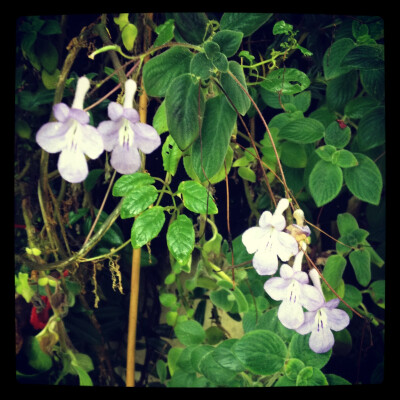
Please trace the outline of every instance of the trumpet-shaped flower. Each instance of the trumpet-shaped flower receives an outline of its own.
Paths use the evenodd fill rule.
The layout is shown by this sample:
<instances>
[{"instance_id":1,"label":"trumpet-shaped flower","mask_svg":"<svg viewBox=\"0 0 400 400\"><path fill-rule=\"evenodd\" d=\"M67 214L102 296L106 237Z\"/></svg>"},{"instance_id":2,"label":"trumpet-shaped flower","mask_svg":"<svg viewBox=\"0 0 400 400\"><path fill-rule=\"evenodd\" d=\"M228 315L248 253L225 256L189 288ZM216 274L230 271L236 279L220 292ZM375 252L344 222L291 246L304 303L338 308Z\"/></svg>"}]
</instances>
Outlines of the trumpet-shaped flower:
<instances>
[{"instance_id":1,"label":"trumpet-shaped flower","mask_svg":"<svg viewBox=\"0 0 400 400\"><path fill-rule=\"evenodd\" d=\"M161 144L161 140L156 130L151 126L147 124L139 122L139 114L133 107L133 100L137 87L136 82L130 79L125 82L125 96L123 106L115 102L111 102L108 107L108 111L109 121L104 121L99 124L98 129L103 138L105 150L112 152L110 162L114 169L121 174L131 174L137 171L141 165L141 158L138 149L147 154L151 153Z\"/></svg>"},{"instance_id":2,"label":"trumpet-shaped flower","mask_svg":"<svg viewBox=\"0 0 400 400\"><path fill-rule=\"evenodd\" d=\"M305 313L304 323L295 330L302 335L311 333L309 340L309 345L312 350L317 353L324 353L330 350L334 344L334 338L332 330L339 331L347 327L350 321L348 314L344 310L336 309L339 304L339 299L335 298L327 302L323 301L319 308L315 310L311 310ZM322 291L319 274L313 268L309 274L314 285L322 295Z\"/></svg>"},{"instance_id":3,"label":"trumpet-shaped flower","mask_svg":"<svg viewBox=\"0 0 400 400\"><path fill-rule=\"evenodd\" d=\"M85 154L92 159L96 159L103 152L104 148L103 142L101 137L95 128L89 125L89 114L83 110L84 98L90 86L89 78L83 77L79 78L73 103L70 109L65 103L57 103L53 108L53 113L57 122L50 122L43 125L36 134L36 140L40 147L49 153L55 153L60 152L58 163L58 169L62 177L67 181L73 183L81 182L88 176L88 168Z\"/></svg>"},{"instance_id":4,"label":"trumpet-shaped flower","mask_svg":"<svg viewBox=\"0 0 400 400\"><path fill-rule=\"evenodd\" d=\"M307 274L301 270L301 266L303 255L302 250L296 255L293 267L291 267L287 264L283 264L280 269L280 277L273 277L267 280L264 285L265 290L271 298L278 301L282 300L278 310L278 318L284 326L290 329L295 329L303 324L305 317L303 307L309 310L316 310L324 301L322 296L318 289L313 286L308 284L309 280Z\"/></svg>"},{"instance_id":5,"label":"trumpet-shaped flower","mask_svg":"<svg viewBox=\"0 0 400 400\"><path fill-rule=\"evenodd\" d=\"M274 214L268 211L263 212L260 218L258 227L252 227L246 230L242 236L242 241L245 246L248 253L254 254L253 261L253 265L258 274L263 275L272 275L278 270L278 257L285 262L298 253L298 245L296 239L291 235L283 231L286 225L286 222L283 213L289 205L289 201L283 197L279 202Z\"/></svg>"}]
</instances>

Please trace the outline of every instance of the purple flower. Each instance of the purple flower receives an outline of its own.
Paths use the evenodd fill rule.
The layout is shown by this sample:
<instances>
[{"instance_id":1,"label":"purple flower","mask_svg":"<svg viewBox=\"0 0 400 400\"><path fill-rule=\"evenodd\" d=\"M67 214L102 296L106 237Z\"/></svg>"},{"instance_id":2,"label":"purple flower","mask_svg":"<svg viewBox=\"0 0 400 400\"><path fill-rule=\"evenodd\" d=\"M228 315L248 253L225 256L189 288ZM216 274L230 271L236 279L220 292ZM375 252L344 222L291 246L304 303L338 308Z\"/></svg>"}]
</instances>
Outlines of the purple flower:
<instances>
[{"instance_id":1,"label":"purple flower","mask_svg":"<svg viewBox=\"0 0 400 400\"><path fill-rule=\"evenodd\" d=\"M311 333L309 340L309 345L312 350L317 353L324 353L330 350L334 344L334 337L331 330L339 331L347 327L350 321L348 314L344 310L336 309L339 304L339 299L335 298L327 302L323 301L319 308L305 313L304 323L295 330L302 335ZM319 274L313 268L309 273L311 279L316 287L322 295L322 291Z\"/></svg>"},{"instance_id":2,"label":"purple flower","mask_svg":"<svg viewBox=\"0 0 400 400\"><path fill-rule=\"evenodd\" d=\"M280 269L280 277L273 277L267 280L264 285L265 290L271 298L278 301L282 300L278 310L278 318L285 327L291 329L295 329L302 325L305 319L303 307L310 311L317 309L324 301L322 295L315 287L308 284L309 280L307 274L301 270L301 265L304 252L300 251L295 258L292 268L287 264L283 264Z\"/></svg>"},{"instance_id":3,"label":"purple flower","mask_svg":"<svg viewBox=\"0 0 400 400\"><path fill-rule=\"evenodd\" d=\"M114 169L121 174L131 174L137 171L141 165L141 159L138 149L144 153L148 154L155 150L161 144L161 140L157 132L152 126L139 122L139 114L133 107L133 99L137 86L135 81L128 79L125 84L125 97L123 106L115 102L111 102L108 107L108 115L111 121L104 121L99 124L98 129L103 138L105 150L112 152L110 162Z\"/></svg>"},{"instance_id":4,"label":"purple flower","mask_svg":"<svg viewBox=\"0 0 400 400\"><path fill-rule=\"evenodd\" d=\"M85 154L92 159L96 159L104 150L103 142L101 137L95 128L89 125L89 114L83 110L83 106L84 98L90 86L89 78L83 77L79 78L73 103L70 109L65 103L54 104L53 111L54 116L58 122L50 122L43 125L36 134L36 140L40 147L49 153L54 153L61 152L58 161L58 169L62 177L67 181L73 183L81 182L88 176L88 168Z\"/></svg>"},{"instance_id":5,"label":"purple flower","mask_svg":"<svg viewBox=\"0 0 400 400\"><path fill-rule=\"evenodd\" d=\"M283 231L286 225L286 221L283 215L282 215L289 205L289 201L283 197L279 202L274 214L268 211L263 212L259 221L259 227L252 227L246 230L242 236L242 241L246 249L249 254L255 253L253 259L253 265L259 275L272 275L278 270L278 256L283 262L287 261L294 255L298 254L298 245L296 239L289 234Z\"/></svg>"}]
</instances>

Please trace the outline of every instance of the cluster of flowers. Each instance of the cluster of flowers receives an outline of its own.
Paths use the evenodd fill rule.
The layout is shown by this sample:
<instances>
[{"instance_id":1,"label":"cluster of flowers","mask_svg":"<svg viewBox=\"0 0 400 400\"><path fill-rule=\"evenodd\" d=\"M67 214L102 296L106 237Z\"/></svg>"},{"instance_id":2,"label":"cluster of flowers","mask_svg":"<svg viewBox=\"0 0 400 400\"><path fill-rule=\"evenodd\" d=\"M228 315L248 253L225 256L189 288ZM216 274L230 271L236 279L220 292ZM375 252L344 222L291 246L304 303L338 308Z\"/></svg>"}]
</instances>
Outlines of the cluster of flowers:
<instances>
[{"instance_id":1,"label":"cluster of flowers","mask_svg":"<svg viewBox=\"0 0 400 400\"><path fill-rule=\"evenodd\" d=\"M136 82L129 78L125 84L125 96L123 105L111 101L108 106L108 116L110 120L101 122L97 129L89 124L90 116L83 108L84 98L90 87L90 80L84 76L78 79L73 105L69 107L64 103L59 103L53 106L53 113L57 122L50 122L43 125L36 134L36 140L40 147L49 153L60 153L58 161L58 169L61 176L70 183L76 183L84 181L89 173L85 155L92 159L98 158L104 150L112 152L110 162L114 169L121 174L132 174L140 168L141 162L139 150L148 155L162 144L158 133L152 126L139 122L139 114L133 107L133 100L137 87Z\"/></svg>"},{"instance_id":2,"label":"cluster of flowers","mask_svg":"<svg viewBox=\"0 0 400 400\"><path fill-rule=\"evenodd\" d=\"M278 310L278 317L281 323L288 329L293 329L300 334L304 335L310 333L309 346L315 353L325 353L333 347L334 337L331 330L340 331L349 325L349 315L344 311L337 308L340 300L336 298L326 302L324 297L318 272L313 267L308 274L302 270L302 261L306 247L305 238L310 235L310 229L302 223L291 226L300 236L299 242L286 226L286 220L282 214L289 207L289 201L284 198L279 201L274 214L268 211L263 212L260 218L258 227L251 227L242 234L242 241L250 255L254 253L253 266L259 275L274 275L278 269L278 256L283 263L280 268L279 276L269 278L264 285L264 289L271 298L277 301L282 301ZM301 219L302 210L297 210L298 219L304 222L304 213ZM293 255L294 257L293 267L286 263ZM313 284L309 285L309 276Z\"/></svg>"}]
</instances>

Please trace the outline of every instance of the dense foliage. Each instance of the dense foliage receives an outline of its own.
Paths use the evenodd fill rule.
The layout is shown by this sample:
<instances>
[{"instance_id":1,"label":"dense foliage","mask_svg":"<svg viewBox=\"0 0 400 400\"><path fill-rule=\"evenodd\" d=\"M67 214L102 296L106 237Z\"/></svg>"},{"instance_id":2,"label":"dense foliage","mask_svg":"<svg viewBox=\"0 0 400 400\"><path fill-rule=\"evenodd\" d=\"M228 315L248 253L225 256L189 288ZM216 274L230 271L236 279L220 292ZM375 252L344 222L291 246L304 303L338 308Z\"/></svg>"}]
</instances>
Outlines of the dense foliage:
<instances>
[{"instance_id":1,"label":"dense foliage","mask_svg":"<svg viewBox=\"0 0 400 400\"><path fill-rule=\"evenodd\" d=\"M130 323L136 325L135 386L195 387L308 386L382 383L385 318L385 97L384 25L380 16L355 16L249 13L189 13L133 14L25 16L16 21L15 141L15 309L17 382L26 383L108 386L124 386L129 373ZM260 274L249 240L242 240L244 232L255 227L270 229L265 220L284 197L290 205L282 211L285 232L306 247L297 265L304 275L315 269L320 272L323 297L346 313L348 326L333 331L334 345L328 351L314 352L310 347L310 334L285 327L279 308L281 304L268 290L295 260L278 253L279 267L270 274ZM120 174L111 147L92 159L90 145L86 152L88 175L83 181L72 183L62 173L57 154L48 153L36 134L48 122L61 125L60 115L72 104L82 75L91 81L82 108L90 115L87 124L101 131L111 118L116 126L131 114L137 141L140 123L153 126L159 135L150 147L143 133L137 172ZM121 116L127 78L137 82L133 110ZM137 289L130 279L140 256L140 283ZM138 296L137 321L131 318L133 296ZM304 220L293 213L302 209Z\"/></svg>"}]
</instances>

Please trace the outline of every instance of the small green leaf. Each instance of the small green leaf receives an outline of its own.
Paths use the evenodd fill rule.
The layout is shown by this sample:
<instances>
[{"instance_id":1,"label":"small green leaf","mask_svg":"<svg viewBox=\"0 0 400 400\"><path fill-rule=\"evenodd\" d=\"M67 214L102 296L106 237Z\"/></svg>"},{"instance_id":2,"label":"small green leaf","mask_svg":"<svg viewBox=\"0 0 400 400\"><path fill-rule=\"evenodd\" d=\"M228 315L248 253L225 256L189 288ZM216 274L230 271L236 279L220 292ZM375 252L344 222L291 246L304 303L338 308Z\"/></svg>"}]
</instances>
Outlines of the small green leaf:
<instances>
[{"instance_id":1,"label":"small green leaf","mask_svg":"<svg viewBox=\"0 0 400 400\"><path fill-rule=\"evenodd\" d=\"M238 339L227 339L222 342L217 346L212 354L215 361L223 367L235 372L242 372L245 368L243 365L232 352L232 346L236 343Z\"/></svg>"},{"instance_id":2,"label":"small green leaf","mask_svg":"<svg viewBox=\"0 0 400 400\"><path fill-rule=\"evenodd\" d=\"M293 25L289 24L282 20L275 23L272 31L273 35L286 34L286 35L290 34L293 30Z\"/></svg>"},{"instance_id":3,"label":"small green leaf","mask_svg":"<svg viewBox=\"0 0 400 400\"><path fill-rule=\"evenodd\" d=\"M155 31L158 35L154 42L153 46L156 47L160 46L172 40L174 36L174 31L175 27L173 19L168 19L165 23L160 25L155 28Z\"/></svg>"},{"instance_id":4,"label":"small green leaf","mask_svg":"<svg viewBox=\"0 0 400 400\"><path fill-rule=\"evenodd\" d=\"M137 172L129 175L122 175L115 183L113 187L112 192L113 196L119 197L126 196L131 192L139 187L152 184L156 181L149 174Z\"/></svg>"},{"instance_id":5,"label":"small green leaf","mask_svg":"<svg viewBox=\"0 0 400 400\"><path fill-rule=\"evenodd\" d=\"M199 183L194 181L182 181L178 187L178 193L181 193L183 197L183 202L186 208L193 212L200 214L217 214L218 210L213 198L206 188Z\"/></svg>"},{"instance_id":6,"label":"small green leaf","mask_svg":"<svg viewBox=\"0 0 400 400\"><path fill-rule=\"evenodd\" d=\"M131 240L133 248L139 248L146 244L158 235L164 225L165 219L164 210L162 206L156 206L145 211L140 215L136 219L132 227L131 232Z\"/></svg>"},{"instance_id":7,"label":"small green leaf","mask_svg":"<svg viewBox=\"0 0 400 400\"><path fill-rule=\"evenodd\" d=\"M323 272L323 276L332 287L335 291L339 286L344 270L346 266L346 259L340 255L335 254L330 256L329 256L324 267Z\"/></svg>"},{"instance_id":8,"label":"small green leaf","mask_svg":"<svg viewBox=\"0 0 400 400\"><path fill-rule=\"evenodd\" d=\"M343 236L351 233L359 228L358 223L354 216L352 214L348 213L342 213L337 215L337 224L339 231L340 235Z\"/></svg>"},{"instance_id":9,"label":"small green leaf","mask_svg":"<svg viewBox=\"0 0 400 400\"><path fill-rule=\"evenodd\" d=\"M197 53L192 59L190 65L190 70L191 74L193 74L199 77L203 80L204 80L208 79L211 75L214 69L213 64L210 60L206 55L205 53Z\"/></svg>"},{"instance_id":10,"label":"small green leaf","mask_svg":"<svg viewBox=\"0 0 400 400\"><path fill-rule=\"evenodd\" d=\"M241 178L248 181L253 182L253 183L256 182L256 175L254 171L250 168L246 166L240 166L238 169L238 173Z\"/></svg>"},{"instance_id":11,"label":"small green leaf","mask_svg":"<svg viewBox=\"0 0 400 400\"><path fill-rule=\"evenodd\" d=\"M379 280L372 282L368 289L370 295L375 304L384 309L385 307L385 280Z\"/></svg>"},{"instance_id":12,"label":"small green leaf","mask_svg":"<svg viewBox=\"0 0 400 400\"><path fill-rule=\"evenodd\" d=\"M177 145L171 135L168 135L162 147L162 152L163 164L164 170L174 176L177 170L179 162L182 156L182 152Z\"/></svg>"},{"instance_id":13,"label":"small green leaf","mask_svg":"<svg viewBox=\"0 0 400 400\"><path fill-rule=\"evenodd\" d=\"M296 379L296 386L328 386L328 382L324 374L318 369L314 367L304 367L299 373Z\"/></svg>"},{"instance_id":14,"label":"small green leaf","mask_svg":"<svg viewBox=\"0 0 400 400\"><path fill-rule=\"evenodd\" d=\"M24 347L25 353L27 357L28 362L31 367L38 371L47 371L51 368L53 364L52 359L47 353L43 352L40 346L39 342L35 336L30 336L25 339L26 343L24 343Z\"/></svg>"},{"instance_id":15,"label":"small green leaf","mask_svg":"<svg viewBox=\"0 0 400 400\"><path fill-rule=\"evenodd\" d=\"M56 48L54 44L48 39L38 38L35 43L35 51L39 59L40 63L43 67L50 75L54 73L57 67L58 61L58 53Z\"/></svg>"},{"instance_id":16,"label":"small green leaf","mask_svg":"<svg viewBox=\"0 0 400 400\"><path fill-rule=\"evenodd\" d=\"M158 195L158 191L153 185L147 185L138 187L131 191L123 200L122 207L121 205L120 215L122 219L132 218L136 216L149 207L156 199Z\"/></svg>"},{"instance_id":17,"label":"small green leaf","mask_svg":"<svg viewBox=\"0 0 400 400\"><path fill-rule=\"evenodd\" d=\"M358 162L356 158L353 153L345 149L340 149L342 150L335 151L332 155L332 163L342 168L348 168L353 167L358 165Z\"/></svg>"},{"instance_id":18,"label":"small green leaf","mask_svg":"<svg viewBox=\"0 0 400 400\"><path fill-rule=\"evenodd\" d=\"M304 168L307 164L307 153L304 145L303 145L288 141L284 141L281 146L281 162L285 165L292 168ZM272 155L275 156L275 154Z\"/></svg>"},{"instance_id":19,"label":"small green leaf","mask_svg":"<svg viewBox=\"0 0 400 400\"><path fill-rule=\"evenodd\" d=\"M370 256L369 252L365 249L360 249L350 252L349 259L351 264L354 270L358 283L363 286L367 286L371 279L371 265Z\"/></svg>"},{"instance_id":20,"label":"small green leaf","mask_svg":"<svg viewBox=\"0 0 400 400\"><path fill-rule=\"evenodd\" d=\"M222 366L215 360L213 356L213 352L210 352L204 356L201 360L199 364L199 369L202 374L210 381L219 387L228 386L231 381L236 377L236 372L226 368Z\"/></svg>"},{"instance_id":21,"label":"small green leaf","mask_svg":"<svg viewBox=\"0 0 400 400\"><path fill-rule=\"evenodd\" d=\"M372 159L365 155L360 153L353 153L358 161L358 166L344 169L344 180L350 192L361 200L375 205L379 205L383 185L382 176L380 171Z\"/></svg>"},{"instance_id":22,"label":"small green leaf","mask_svg":"<svg viewBox=\"0 0 400 400\"><path fill-rule=\"evenodd\" d=\"M342 129L337 121L333 121L326 127L324 140L325 139L325 144L333 146L339 149L344 147L350 142L351 136L351 131L349 127Z\"/></svg>"},{"instance_id":23,"label":"small green leaf","mask_svg":"<svg viewBox=\"0 0 400 400\"><path fill-rule=\"evenodd\" d=\"M327 161L328 162L332 162L333 158L333 154L336 152L336 148L334 146L328 145L325 145L318 147L315 151L318 156L323 160Z\"/></svg>"},{"instance_id":24,"label":"small green leaf","mask_svg":"<svg viewBox=\"0 0 400 400\"><path fill-rule=\"evenodd\" d=\"M229 68L229 63L227 58L224 53L220 53L214 57L212 61L213 64L215 68L216 68L221 72L227 72Z\"/></svg>"},{"instance_id":25,"label":"small green leaf","mask_svg":"<svg viewBox=\"0 0 400 400\"><path fill-rule=\"evenodd\" d=\"M159 297L160 303L164 306L169 308L176 304L177 300L177 298L175 294L171 293L161 293Z\"/></svg>"},{"instance_id":26,"label":"small green leaf","mask_svg":"<svg viewBox=\"0 0 400 400\"><path fill-rule=\"evenodd\" d=\"M199 344L203 342L206 336L204 328L200 324L200 323L194 320L186 320L188 321L179 322L174 329L176 336L181 343L186 346L194 345Z\"/></svg>"},{"instance_id":27,"label":"small green leaf","mask_svg":"<svg viewBox=\"0 0 400 400\"><path fill-rule=\"evenodd\" d=\"M343 181L343 174L341 168L324 160L320 160L315 165L309 177L309 186L311 194L317 206L320 207L328 203L337 197L342 187Z\"/></svg>"},{"instance_id":28,"label":"small green leaf","mask_svg":"<svg viewBox=\"0 0 400 400\"><path fill-rule=\"evenodd\" d=\"M194 248L195 234L192 221L185 215L182 214L177 217L177 219L171 223L168 229L166 238L168 247L173 257L177 260L179 264L184 265L189 261L192 252Z\"/></svg>"},{"instance_id":29,"label":"small green leaf","mask_svg":"<svg viewBox=\"0 0 400 400\"><path fill-rule=\"evenodd\" d=\"M207 57L209 60L213 60L219 53L220 55L220 49L219 44L213 41L208 41L206 42L205 42L203 46L204 46L205 53Z\"/></svg>"},{"instance_id":30,"label":"small green leaf","mask_svg":"<svg viewBox=\"0 0 400 400\"><path fill-rule=\"evenodd\" d=\"M243 33L233 30L222 30L213 35L212 41L218 44L222 53L227 57L232 57L238 50L240 46L243 37Z\"/></svg>"},{"instance_id":31,"label":"small green leaf","mask_svg":"<svg viewBox=\"0 0 400 400\"><path fill-rule=\"evenodd\" d=\"M128 51L132 51L134 46L134 43L136 39L138 31L136 26L134 24L128 23L122 30L121 36L123 43L125 47Z\"/></svg>"},{"instance_id":32,"label":"small green leaf","mask_svg":"<svg viewBox=\"0 0 400 400\"><path fill-rule=\"evenodd\" d=\"M294 358L290 358L285 365L285 374L290 380L295 381L299 373L305 366L305 364L301 360Z\"/></svg>"},{"instance_id":33,"label":"small green leaf","mask_svg":"<svg viewBox=\"0 0 400 400\"><path fill-rule=\"evenodd\" d=\"M157 110L153 118L152 126L156 130L159 135L168 131L168 127L166 113L165 104L165 100L164 100L157 109Z\"/></svg>"}]
</instances>

